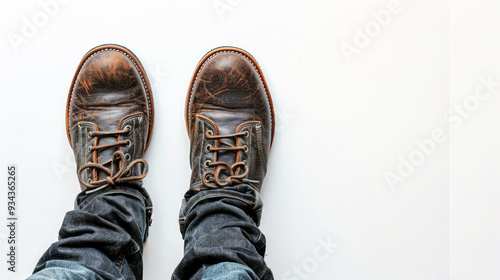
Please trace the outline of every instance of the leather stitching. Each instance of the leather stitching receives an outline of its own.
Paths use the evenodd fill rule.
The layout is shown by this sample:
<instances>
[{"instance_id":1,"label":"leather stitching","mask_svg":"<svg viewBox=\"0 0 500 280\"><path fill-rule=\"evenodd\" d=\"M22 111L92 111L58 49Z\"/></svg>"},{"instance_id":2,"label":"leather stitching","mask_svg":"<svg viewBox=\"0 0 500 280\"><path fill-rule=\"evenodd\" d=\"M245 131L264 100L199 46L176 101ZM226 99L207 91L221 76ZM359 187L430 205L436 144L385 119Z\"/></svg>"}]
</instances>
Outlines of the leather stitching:
<instances>
[{"instance_id":1,"label":"leather stitching","mask_svg":"<svg viewBox=\"0 0 500 280\"><path fill-rule=\"evenodd\" d=\"M78 69L78 73L76 74L76 78L72 86L71 96L70 101L69 108L71 108L73 102L73 98L74 89L76 84L79 80L78 77L83 69L86 62L102 52L109 51L114 51L126 56L133 64L135 68L138 72L141 78L142 83L146 92L146 96L148 101L149 117L149 127L152 128L152 117L153 119L151 108L150 92L149 91L143 73L137 65L136 61L128 54L120 50L112 48L106 48L96 52L91 55L81 64L83 66Z\"/></svg>"},{"instance_id":2,"label":"leather stitching","mask_svg":"<svg viewBox=\"0 0 500 280\"><path fill-rule=\"evenodd\" d=\"M205 66L206 63L216 55L220 53L231 53L236 54L241 56L245 59L250 62L252 66L258 75L261 82L264 86L263 90L266 94L266 98L267 98L271 113L273 115L271 105L272 103L269 97L270 92L267 92L265 85L266 85L259 70L251 59L248 58L247 55L243 54L243 53L232 50L222 50L217 52L216 52L211 55L207 58L205 60L198 70L196 74L190 94L188 111L189 123L191 126L191 110L190 110L192 103L192 97L194 92L195 84L196 86L196 81L198 81L199 75L202 70ZM271 125L271 133L273 130L273 125L274 127L273 118L272 116L270 121Z\"/></svg>"}]
</instances>

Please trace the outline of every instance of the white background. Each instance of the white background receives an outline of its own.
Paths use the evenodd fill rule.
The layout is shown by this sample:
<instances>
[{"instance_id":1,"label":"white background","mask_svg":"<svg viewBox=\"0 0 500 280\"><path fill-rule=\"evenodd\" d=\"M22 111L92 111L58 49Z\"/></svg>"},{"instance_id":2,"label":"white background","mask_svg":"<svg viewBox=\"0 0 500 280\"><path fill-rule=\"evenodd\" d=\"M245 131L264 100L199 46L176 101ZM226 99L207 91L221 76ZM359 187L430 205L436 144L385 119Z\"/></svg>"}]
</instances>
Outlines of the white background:
<instances>
[{"instance_id":1,"label":"white background","mask_svg":"<svg viewBox=\"0 0 500 280\"><path fill-rule=\"evenodd\" d=\"M8 232L6 226L0 226L0 279L24 279L30 274L40 256L55 240L65 212L71 209L79 189L73 156L65 132L65 105L70 82L81 58L89 49L104 43L117 43L131 49L143 63L152 83L156 111L153 137L146 155L151 170L144 183L154 200L154 221L144 255L145 279L167 279L183 255L183 244L177 224L178 208L189 181L188 142L184 120L184 103L190 78L199 59L212 48L224 45L240 46L255 56L267 79L274 101L278 125L262 195L265 204L261 228L268 240L267 261L277 279L411 279L433 280L498 279L500 253L499 189L496 182L500 179L500 99L494 94L474 104L474 90L480 83L479 77L500 81L500 60L499 7L496 1L375 0L323 1L206 0L188 1L30 1L4 0L0 3L0 107L0 168L4 182L0 195L0 225L7 223L7 165L13 163L18 167L18 190L17 273L8 272L6 262ZM456 127L450 127L444 113L467 100L474 106ZM401 178L392 188L385 178L390 172ZM435 131L442 134L439 143L429 139ZM348 55L342 50L348 45L357 50ZM47 10L42 3L56 3ZM324 243L333 243L332 248L324 248ZM454 110L450 116L461 116Z\"/></svg>"}]
</instances>

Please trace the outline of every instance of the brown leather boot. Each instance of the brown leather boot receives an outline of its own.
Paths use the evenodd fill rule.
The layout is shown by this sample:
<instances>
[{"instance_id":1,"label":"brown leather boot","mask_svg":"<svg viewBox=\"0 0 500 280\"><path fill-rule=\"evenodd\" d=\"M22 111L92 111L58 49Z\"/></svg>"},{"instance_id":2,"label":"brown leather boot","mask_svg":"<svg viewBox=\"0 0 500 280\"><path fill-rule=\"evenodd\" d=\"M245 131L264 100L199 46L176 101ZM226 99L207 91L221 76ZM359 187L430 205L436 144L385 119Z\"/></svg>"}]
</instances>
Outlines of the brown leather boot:
<instances>
[{"instance_id":1,"label":"brown leather boot","mask_svg":"<svg viewBox=\"0 0 500 280\"><path fill-rule=\"evenodd\" d=\"M250 54L243 50L231 47L221 47L211 51L202 58L195 71L190 84L186 104L186 124L191 143L190 159L192 171L190 190L194 192L205 189L218 188L246 182L260 192L266 172L268 156L274 135L275 120L272 100L266 83L258 64Z\"/></svg>"},{"instance_id":2,"label":"brown leather boot","mask_svg":"<svg viewBox=\"0 0 500 280\"><path fill-rule=\"evenodd\" d=\"M145 72L139 61L132 52L121 46L115 45L103 45L90 50L82 59L71 84L67 102L66 119L67 135L74 152L77 163L78 175L82 190L93 192L120 183L141 184L141 179L145 177L148 171L147 163L141 159L150 141L153 127L153 101L151 88Z\"/></svg>"}]
</instances>

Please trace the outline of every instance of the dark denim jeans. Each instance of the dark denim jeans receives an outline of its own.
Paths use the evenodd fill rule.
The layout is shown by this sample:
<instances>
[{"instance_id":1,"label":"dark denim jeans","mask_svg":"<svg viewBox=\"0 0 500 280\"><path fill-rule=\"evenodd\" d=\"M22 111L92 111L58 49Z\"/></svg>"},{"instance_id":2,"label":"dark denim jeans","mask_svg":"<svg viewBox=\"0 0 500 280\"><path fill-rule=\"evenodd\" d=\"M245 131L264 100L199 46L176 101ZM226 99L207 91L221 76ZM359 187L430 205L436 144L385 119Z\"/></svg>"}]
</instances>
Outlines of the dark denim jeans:
<instances>
[{"instance_id":1,"label":"dark denim jeans","mask_svg":"<svg viewBox=\"0 0 500 280\"><path fill-rule=\"evenodd\" d=\"M52 279L142 279L142 255L144 242L147 238L152 209L152 203L146 190L141 187L124 185L103 190L89 195L81 192L77 197L75 210L68 212L65 217L59 233L59 241L53 243L41 258L29 280ZM172 279L272 279L272 273L264 262L265 238L258 228L262 206L259 194L248 185L243 184L229 188L203 191L195 193L187 192L180 213L181 232L185 241L185 255L172 275ZM161 280L166 276L158 276Z\"/></svg>"}]
</instances>

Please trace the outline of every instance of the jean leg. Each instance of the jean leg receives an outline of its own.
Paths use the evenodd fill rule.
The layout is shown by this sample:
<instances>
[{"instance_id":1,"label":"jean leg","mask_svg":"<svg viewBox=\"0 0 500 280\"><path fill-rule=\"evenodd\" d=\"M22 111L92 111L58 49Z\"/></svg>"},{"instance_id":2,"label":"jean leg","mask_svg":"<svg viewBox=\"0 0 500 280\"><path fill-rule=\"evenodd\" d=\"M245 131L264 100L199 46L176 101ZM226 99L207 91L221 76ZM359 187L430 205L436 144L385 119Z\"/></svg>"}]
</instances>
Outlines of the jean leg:
<instances>
[{"instance_id":1,"label":"jean leg","mask_svg":"<svg viewBox=\"0 0 500 280\"><path fill-rule=\"evenodd\" d=\"M34 271L35 275L39 272L48 269L52 271L56 271L57 264L75 264L60 268L67 271L76 268L76 272L83 270L78 265L86 268L100 277L95 279L142 279L142 259L143 243L147 237L152 205L146 190L141 187L134 187L123 185L107 189L88 195L83 192L78 195L75 210L68 212L65 217L59 233L59 241L53 243L40 259Z\"/></svg>"},{"instance_id":2,"label":"jean leg","mask_svg":"<svg viewBox=\"0 0 500 280\"><path fill-rule=\"evenodd\" d=\"M244 265L236 263L228 262L224 262L214 265L208 266L203 272L203 276L202 280L259 280L256 274L248 267Z\"/></svg>"},{"instance_id":3,"label":"jean leg","mask_svg":"<svg viewBox=\"0 0 500 280\"><path fill-rule=\"evenodd\" d=\"M52 260L45 263L45 268L30 276L25 280L59 280L63 279L80 280L86 280L90 279L101 280L103 279L93 271L83 266L76 262L71 261L57 260Z\"/></svg>"},{"instance_id":4,"label":"jean leg","mask_svg":"<svg viewBox=\"0 0 500 280\"><path fill-rule=\"evenodd\" d=\"M184 249L185 255L174 272L172 279L201 279L204 272L212 265L228 262L244 265L249 268L261 279L273 279L272 273L265 263L264 258L266 241L264 236L258 228L263 204L257 191L247 184L239 184L239 185L217 189L205 190L194 193L188 191L181 207L180 216L180 225L185 244Z\"/></svg>"}]
</instances>

